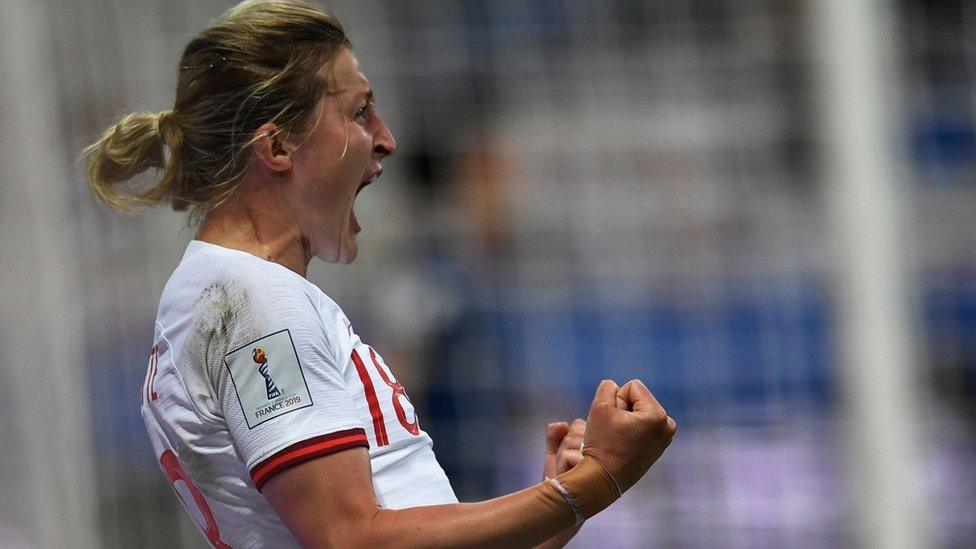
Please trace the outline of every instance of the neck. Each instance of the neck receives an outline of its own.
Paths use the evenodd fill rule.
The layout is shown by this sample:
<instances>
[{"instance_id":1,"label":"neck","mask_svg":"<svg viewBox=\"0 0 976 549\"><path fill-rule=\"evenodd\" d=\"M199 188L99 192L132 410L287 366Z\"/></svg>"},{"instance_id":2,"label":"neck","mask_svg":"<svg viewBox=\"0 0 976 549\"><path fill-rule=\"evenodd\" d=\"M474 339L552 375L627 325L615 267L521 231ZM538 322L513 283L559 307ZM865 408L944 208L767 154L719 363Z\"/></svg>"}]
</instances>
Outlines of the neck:
<instances>
[{"instance_id":1,"label":"neck","mask_svg":"<svg viewBox=\"0 0 976 549\"><path fill-rule=\"evenodd\" d=\"M238 192L222 205L209 211L194 238L198 240L249 253L262 259L280 264L304 277L312 256L308 240L304 238L298 226L282 221L286 216L276 215L276 208L268 206L277 203L274 197L258 189L249 189L245 192Z\"/></svg>"}]
</instances>

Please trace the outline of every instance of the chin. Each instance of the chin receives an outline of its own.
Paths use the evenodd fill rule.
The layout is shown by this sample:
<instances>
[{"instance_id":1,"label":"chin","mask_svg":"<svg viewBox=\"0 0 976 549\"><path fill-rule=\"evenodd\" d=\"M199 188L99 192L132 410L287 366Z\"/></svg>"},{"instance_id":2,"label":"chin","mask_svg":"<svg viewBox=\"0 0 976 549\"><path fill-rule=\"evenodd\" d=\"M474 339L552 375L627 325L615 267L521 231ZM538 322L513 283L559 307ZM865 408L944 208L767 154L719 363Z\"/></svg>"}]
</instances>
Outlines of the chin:
<instances>
[{"instance_id":1,"label":"chin","mask_svg":"<svg viewBox=\"0 0 976 549\"><path fill-rule=\"evenodd\" d=\"M346 242L341 245L338 250L333 250L332 255L333 259L329 262L346 265L351 263L358 257L358 246L356 242Z\"/></svg>"},{"instance_id":2,"label":"chin","mask_svg":"<svg viewBox=\"0 0 976 549\"><path fill-rule=\"evenodd\" d=\"M358 247L354 242L351 246L344 248L340 251L339 264L350 264L357 258L358 254Z\"/></svg>"},{"instance_id":3,"label":"chin","mask_svg":"<svg viewBox=\"0 0 976 549\"><path fill-rule=\"evenodd\" d=\"M357 252L353 251L349 253L345 253L341 254L337 262L337 263L345 265L352 263L357 257Z\"/></svg>"}]
</instances>

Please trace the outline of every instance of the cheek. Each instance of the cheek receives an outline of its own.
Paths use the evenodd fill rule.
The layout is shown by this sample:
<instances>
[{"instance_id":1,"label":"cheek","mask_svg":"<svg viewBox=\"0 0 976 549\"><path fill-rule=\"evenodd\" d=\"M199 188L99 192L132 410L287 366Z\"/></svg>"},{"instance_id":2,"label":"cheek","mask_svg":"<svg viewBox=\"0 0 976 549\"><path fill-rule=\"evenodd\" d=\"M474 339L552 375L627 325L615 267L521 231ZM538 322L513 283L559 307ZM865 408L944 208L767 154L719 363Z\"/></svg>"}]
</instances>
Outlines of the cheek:
<instances>
[{"instance_id":1,"label":"cheek","mask_svg":"<svg viewBox=\"0 0 976 549\"><path fill-rule=\"evenodd\" d=\"M360 164L368 162L372 154L372 137L363 127L358 124L350 124L348 136L348 144L346 148L346 158L353 162Z\"/></svg>"}]
</instances>

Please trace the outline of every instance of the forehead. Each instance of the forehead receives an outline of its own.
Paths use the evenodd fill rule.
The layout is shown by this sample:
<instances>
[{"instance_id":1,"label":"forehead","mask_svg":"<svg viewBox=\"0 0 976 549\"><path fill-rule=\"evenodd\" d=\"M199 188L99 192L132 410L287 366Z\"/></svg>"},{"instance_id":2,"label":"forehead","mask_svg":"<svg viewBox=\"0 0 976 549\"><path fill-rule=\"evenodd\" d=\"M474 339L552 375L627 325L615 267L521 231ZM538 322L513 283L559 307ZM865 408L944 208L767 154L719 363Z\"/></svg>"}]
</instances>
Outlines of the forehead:
<instances>
[{"instance_id":1,"label":"forehead","mask_svg":"<svg viewBox=\"0 0 976 549\"><path fill-rule=\"evenodd\" d=\"M342 96L360 94L370 89L368 80L361 70L357 59L348 48L343 48L337 55L331 67L327 66L322 68L322 76L330 77L335 86L336 94Z\"/></svg>"}]
</instances>

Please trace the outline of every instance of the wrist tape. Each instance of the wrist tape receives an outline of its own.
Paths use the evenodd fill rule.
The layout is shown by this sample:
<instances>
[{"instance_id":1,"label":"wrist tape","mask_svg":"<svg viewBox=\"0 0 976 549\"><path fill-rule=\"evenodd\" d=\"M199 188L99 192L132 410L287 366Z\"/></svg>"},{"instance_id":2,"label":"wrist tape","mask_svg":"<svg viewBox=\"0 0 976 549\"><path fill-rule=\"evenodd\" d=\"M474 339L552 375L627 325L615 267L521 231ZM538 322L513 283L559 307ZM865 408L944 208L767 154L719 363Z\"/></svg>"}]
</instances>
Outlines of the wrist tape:
<instances>
[{"instance_id":1,"label":"wrist tape","mask_svg":"<svg viewBox=\"0 0 976 549\"><path fill-rule=\"evenodd\" d=\"M616 482L599 461L589 456L584 456L582 460L572 469L554 478L547 478L545 483L557 492L574 513L577 525L600 512L619 498L621 493Z\"/></svg>"}]
</instances>

